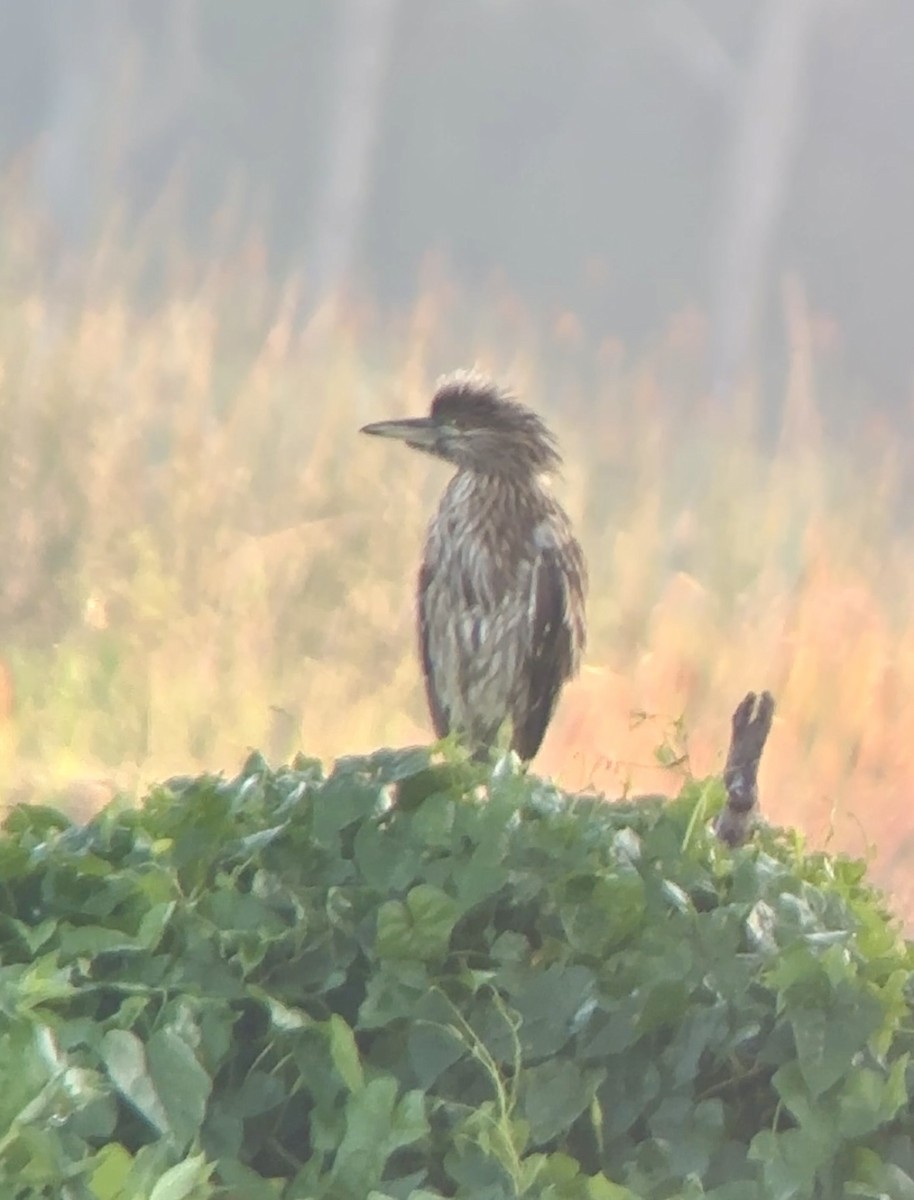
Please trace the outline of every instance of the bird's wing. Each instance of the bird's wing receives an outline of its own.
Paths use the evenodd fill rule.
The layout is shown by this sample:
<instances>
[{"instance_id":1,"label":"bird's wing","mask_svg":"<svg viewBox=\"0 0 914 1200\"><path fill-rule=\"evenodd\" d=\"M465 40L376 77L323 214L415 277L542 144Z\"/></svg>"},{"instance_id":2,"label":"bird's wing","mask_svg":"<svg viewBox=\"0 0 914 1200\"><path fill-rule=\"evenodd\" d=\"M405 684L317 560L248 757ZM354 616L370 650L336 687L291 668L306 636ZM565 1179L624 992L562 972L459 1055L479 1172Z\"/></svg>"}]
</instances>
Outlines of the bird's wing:
<instances>
[{"instance_id":1,"label":"bird's wing","mask_svg":"<svg viewBox=\"0 0 914 1200\"><path fill-rule=\"evenodd\" d=\"M513 715L513 747L523 761L530 761L538 751L555 708L563 683L576 673L585 638L584 622L585 566L578 544L571 540L563 546L546 545L540 550L534 565L531 587L531 646L522 684Z\"/></svg>"},{"instance_id":2,"label":"bird's wing","mask_svg":"<svg viewBox=\"0 0 914 1200\"><path fill-rule=\"evenodd\" d=\"M433 575L427 564L423 564L419 571L417 605L420 656L428 704L434 730L438 739L447 736L450 731L450 718L436 687L433 661L430 651L430 636L429 623L430 619L429 586Z\"/></svg>"}]
</instances>

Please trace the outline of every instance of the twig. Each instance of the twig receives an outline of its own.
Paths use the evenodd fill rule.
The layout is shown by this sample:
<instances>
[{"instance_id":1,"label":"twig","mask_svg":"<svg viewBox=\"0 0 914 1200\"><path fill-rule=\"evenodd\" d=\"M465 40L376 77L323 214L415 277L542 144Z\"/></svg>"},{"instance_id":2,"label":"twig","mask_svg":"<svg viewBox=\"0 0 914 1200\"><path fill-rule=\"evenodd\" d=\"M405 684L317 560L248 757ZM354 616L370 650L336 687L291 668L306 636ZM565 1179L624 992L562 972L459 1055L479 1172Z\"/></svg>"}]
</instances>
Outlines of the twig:
<instances>
[{"instance_id":1,"label":"twig","mask_svg":"<svg viewBox=\"0 0 914 1200\"><path fill-rule=\"evenodd\" d=\"M715 824L715 830L719 838L730 846L739 846L746 840L758 806L757 775L761 754L771 728L774 710L774 700L768 691L757 694L749 692L735 711L732 720L732 736L724 773L724 781L728 798L726 807L720 814Z\"/></svg>"}]
</instances>

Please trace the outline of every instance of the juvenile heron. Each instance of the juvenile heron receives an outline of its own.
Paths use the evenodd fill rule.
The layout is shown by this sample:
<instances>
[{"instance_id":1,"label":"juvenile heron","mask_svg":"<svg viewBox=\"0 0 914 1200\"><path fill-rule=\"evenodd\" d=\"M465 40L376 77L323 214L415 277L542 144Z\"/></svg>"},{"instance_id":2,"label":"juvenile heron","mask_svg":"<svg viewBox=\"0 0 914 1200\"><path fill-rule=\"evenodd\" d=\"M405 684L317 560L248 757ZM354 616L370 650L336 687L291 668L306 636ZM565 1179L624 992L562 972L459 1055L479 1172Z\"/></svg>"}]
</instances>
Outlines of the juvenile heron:
<instances>
[{"instance_id":1,"label":"juvenile heron","mask_svg":"<svg viewBox=\"0 0 914 1200\"><path fill-rule=\"evenodd\" d=\"M429 526L418 581L418 625L420 653L432 723L438 738L456 730L478 757L486 757L506 720L512 721L512 749L526 762L537 753L565 682L576 674L585 642L586 564L567 516L542 481L562 463L554 437L539 417L485 376L472 372L459 372L439 380L428 416L365 425L361 432L398 439L457 467Z\"/></svg>"}]
</instances>

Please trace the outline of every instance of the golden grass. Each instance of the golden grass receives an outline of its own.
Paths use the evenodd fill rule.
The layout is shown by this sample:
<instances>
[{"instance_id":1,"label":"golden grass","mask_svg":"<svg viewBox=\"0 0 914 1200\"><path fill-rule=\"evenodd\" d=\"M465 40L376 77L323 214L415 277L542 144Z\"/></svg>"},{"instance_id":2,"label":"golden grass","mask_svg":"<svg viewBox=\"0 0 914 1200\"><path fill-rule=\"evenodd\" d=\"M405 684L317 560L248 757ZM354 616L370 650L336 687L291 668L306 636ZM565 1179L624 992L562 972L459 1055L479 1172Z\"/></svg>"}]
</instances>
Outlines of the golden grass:
<instances>
[{"instance_id":1,"label":"golden grass","mask_svg":"<svg viewBox=\"0 0 914 1200\"><path fill-rule=\"evenodd\" d=\"M770 818L805 828L816 843L859 851L875 844L878 874L907 913L914 913L914 886L907 883L914 813L906 792L914 770L914 536L889 518L899 466L891 439L860 426L850 447L825 439L817 428L815 325L793 304L795 350L779 445L761 450L751 393L723 417L694 393L705 332L700 316L684 313L644 361L632 361L612 338L593 346L571 313L537 324L503 291L471 310L438 281L411 313L383 318L355 304L327 306L303 331L292 321L292 296L274 295L252 263L235 263L193 280L187 269L156 303L132 303L102 250L98 269L77 298L29 282L27 238L17 258L6 263L0 311L0 369L4 664L0 676L0 757L9 796L64 793L79 811L101 803L111 781L129 789L171 772L233 767L251 745L281 759L300 746L323 757L428 738L413 642L412 586L422 531L447 471L418 455L356 436L364 420L423 409L436 372L476 360L514 383L559 429L569 465L559 489L581 531L591 565L590 648L582 677L569 688L536 766L572 786L671 789L677 781L655 765L654 750L670 722L682 717L692 770L719 767L735 702L749 689L771 688L779 710L762 769L763 804ZM633 723L637 711L661 716Z\"/></svg>"}]
</instances>

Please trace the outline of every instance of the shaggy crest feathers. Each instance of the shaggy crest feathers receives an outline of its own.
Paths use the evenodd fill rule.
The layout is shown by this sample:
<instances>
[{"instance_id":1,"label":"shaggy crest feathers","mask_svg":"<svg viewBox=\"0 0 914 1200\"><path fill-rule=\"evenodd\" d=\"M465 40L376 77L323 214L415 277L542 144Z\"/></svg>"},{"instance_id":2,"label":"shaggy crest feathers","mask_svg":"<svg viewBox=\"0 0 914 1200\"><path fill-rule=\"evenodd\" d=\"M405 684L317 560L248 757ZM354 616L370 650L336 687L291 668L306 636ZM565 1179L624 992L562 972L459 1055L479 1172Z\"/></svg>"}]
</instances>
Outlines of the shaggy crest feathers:
<instances>
[{"instance_id":1,"label":"shaggy crest feathers","mask_svg":"<svg viewBox=\"0 0 914 1200\"><path fill-rule=\"evenodd\" d=\"M433 420L465 433L474 431L504 438L512 451L528 460L530 469L538 473L558 472L562 464L555 437L539 416L526 406L518 402L511 391L499 385L490 377L476 370L460 370L438 378L429 414Z\"/></svg>"}]
</instances>

